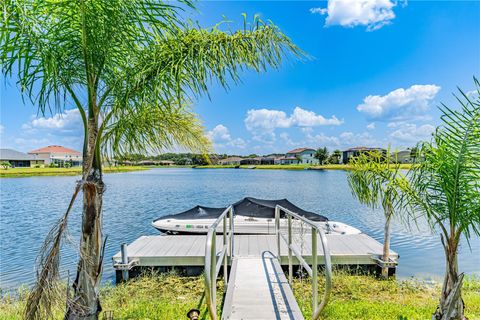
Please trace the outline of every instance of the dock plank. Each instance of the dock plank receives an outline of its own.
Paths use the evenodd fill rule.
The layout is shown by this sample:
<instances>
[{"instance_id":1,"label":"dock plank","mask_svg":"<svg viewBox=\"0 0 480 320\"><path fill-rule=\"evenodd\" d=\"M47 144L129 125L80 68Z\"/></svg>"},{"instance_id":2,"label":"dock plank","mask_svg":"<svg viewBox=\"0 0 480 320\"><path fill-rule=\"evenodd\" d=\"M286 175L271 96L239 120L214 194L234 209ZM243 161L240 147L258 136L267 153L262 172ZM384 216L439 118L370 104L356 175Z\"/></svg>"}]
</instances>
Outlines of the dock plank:
<instances>
[{"instance_id":1,"label":"dock plank","mask_svg":"<svg viewBox=\"0 0 480 320\"><path fill-rule=\"evenodd\" d=\"M128 256L138 260L138 266L173 266L177 265L190 266L198 266L204 263L206 235L154 235L140 237L128 246ZM382 244L365 234L356 235L327 235L328 244L331 252L332 262L336 264L367 264L375 265L376 261L370 258L374 255L381 255L383 248ZM260 256L264 252L277 253L276 235L234 235L234 251L236 256ZM310 261L311 251L311 235L307 233L304 237L303 253L306 257L306 261ZM281 238L281 263L286 265L288 254L286 243ZM221 235L217 235L217 254L222 249L223 239ZM323 251L320 240L318 243L319 263L323 263ZM120 251L112 257L114 262L119 262L121 258ZM394 251L391 251L391 257L397 260L398 256ZM296 238L293 244L300 248L300 241ZM298 260L293 262L298 265Z\"/></svg>"},{"instance_id":2,"label":"dock plank","mask_svg":"<svg viewBox=\"0 0 480 320\"><path fill-rule=\"evenodd\" d=\"M267 253L260 257L255 258L249 257L245 257L235 258L236 262L235 274L230 279L226 295L227 299L224 304L224 309L222 313L222 319L234 320L247 319L256 319L260 320L281 319L297 320L304 319L296 300L278 261L273 255Z\"/></svg>"}]
</instances>

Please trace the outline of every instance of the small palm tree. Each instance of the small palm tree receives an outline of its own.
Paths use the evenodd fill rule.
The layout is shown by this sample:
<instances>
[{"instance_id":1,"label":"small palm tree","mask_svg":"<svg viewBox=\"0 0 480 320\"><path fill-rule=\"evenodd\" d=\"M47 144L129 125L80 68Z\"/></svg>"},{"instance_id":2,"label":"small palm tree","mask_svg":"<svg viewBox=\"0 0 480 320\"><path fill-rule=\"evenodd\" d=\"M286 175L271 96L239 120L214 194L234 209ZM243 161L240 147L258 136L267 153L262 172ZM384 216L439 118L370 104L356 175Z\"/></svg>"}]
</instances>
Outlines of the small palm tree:
<instances>
[{"instance_id":1,"label":"small palm tree","mask_svg":"<svg viewBox=\"0 0 480 320\"><path fill-rule=\"evenodd\" d=\"M329 154L328 151L329 150L325 147L321 148L318 148L315 153L315 155L314 157L319 160L319 164L322 165L323 165L328 158Z\"/></svg>"},{"instance_id":2,"label":"small palm tree","mask_svg":"<svg viewBox=\"0 0 480 320\"><path fill-rule=\"evenodd\" d=\"M400 172L399 167L395 162L389 150L386 154L378 151L363 153L351 159L350 163L351 169L348 173L348 182L353 195L362 203L372 208L377 208L380 204L383 209L385 217L383 251L382 260L388 263L390 256L390 243L391 221L398 203L400 196L396 182L405 179L405 176ZM382 269L382 277L388 278L388 267L384 266Z\"/></svg>"},{"instance_id":3,"label":"small palm tree","mask_svg":"<svg viewBox=\"0 0 480 320\"><path fill-rule=\"evenodd\" d=\"M464 307L461 295L461 289L463 274L459 274L458 265L458 246L462 235L468 240L474 235L480 235L480 83L474 78L475 85L479 94L474 101L461 91L459 96L455 96L460 105L460 110L454 110L442 104L441 108L443 124L435 131L432 142L422 143L418 146L417 162L409 173L409 180L400 185L405 206L413 215L421 214L427 218L433 230L439 230L446 260L446 270L439 305L434 315L434 319L464 319Z\"/></svg>"},{"instance_id":4,"label":"small palm tree","mask_svg":"<svg viewBox=\"0 0 480 320\"><path fill-rule=\"evenodd\" d=\"M59 253L62 235L66 227L70 210L77 194L83 190L82 231L77 272L65 319L97 319L101 308L98 289L101 279L104 241L102 233L102 206L105 189L102 172L102 162L104 158L125 154L160 152L166 149L180 146L204 154L210 149L210 143L205 135L203 126L189 106L197 97L208 93L208 87L213 81L228 89L229 82L238 83L243 70L248 69L258 72L278 68L286 56L300 57L304 54L272 22L263 22L257 16L251 25L244 23L244 29L237 31L222 31L222 23L209 29L201 29L196 24L182 21L181 11L194 7L190 0L174 2L147 0L79 0L75 1L15 0L3 0L2 5L2 23L0 27L0 65L5 76L18 75L18 84L24 94L32 100L42 114L49 110L61 111L66 106L76 107L83 121L84 137L82 178L76 187L69 208L47 238L39 260L40 269L36 285L29 296L25 318L30 319L45 319L50 317L52 302L52 282L59 277Z\"/></svg>"}]
</instances>

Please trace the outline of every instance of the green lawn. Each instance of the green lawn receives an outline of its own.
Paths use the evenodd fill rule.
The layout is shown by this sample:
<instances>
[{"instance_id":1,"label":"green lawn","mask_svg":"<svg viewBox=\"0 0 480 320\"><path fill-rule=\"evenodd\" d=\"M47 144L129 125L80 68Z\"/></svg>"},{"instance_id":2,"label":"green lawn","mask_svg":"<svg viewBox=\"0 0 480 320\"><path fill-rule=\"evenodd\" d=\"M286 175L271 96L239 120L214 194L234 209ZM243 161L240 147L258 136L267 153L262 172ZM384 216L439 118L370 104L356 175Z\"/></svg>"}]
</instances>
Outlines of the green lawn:
<instances>
[{"instance_id":1,"label":"green lawn","mask_svg":"<svg viewBox=\"0 0 480 320\"><path fill-rule=\"evenodd\" d=\"M0 178L17 177L42 176L54 176L77 175L81 175L82 167L62 168L54 168L47 167L43 168L18 168L0 169ZM109 173L124 172L144 170L148 170L150 167L138 166L119 166L115 167L104 167L103 170L104 173Z\"/></svg>"},{"instance_id":2,"label":"green lawn","mask_svg":"<svg viewBox=\"0 0 480 320\"><path fill-rule=\"evenodd\" d=\"M412 281L381 281L370 276L345 274L337 272L334 276L334 285L330 302L323 313L322 319L344 319L373 320L388 319L399 320L401 315L406 319L430 319L436 305L440 288L439 286L428 286ZM101 289L103 311L114 311L114 319L186 319L185 314L192 308L201 309L202 319L208 319L203 294L203 277L180 277L173 275L143 277L118 286L106 286ZM463 297L466 305L466 315L471 320L480 318L480 279L469 278L464 283ZM19 300L5 295L0 302L0 319L11 320L21 319L22 310L25 299L25 294L21 294ZM311 287L309 281L296 279L294 283L294 293L306 319L310 318L311 312L310 302L311 296ZM223 290L221 279L218 283L218 305L220 310L221 298ZM57 318L62 319L63 302L57 306ZM323 286L320 282L320 297Z\"/></svg>"}]
</instances>

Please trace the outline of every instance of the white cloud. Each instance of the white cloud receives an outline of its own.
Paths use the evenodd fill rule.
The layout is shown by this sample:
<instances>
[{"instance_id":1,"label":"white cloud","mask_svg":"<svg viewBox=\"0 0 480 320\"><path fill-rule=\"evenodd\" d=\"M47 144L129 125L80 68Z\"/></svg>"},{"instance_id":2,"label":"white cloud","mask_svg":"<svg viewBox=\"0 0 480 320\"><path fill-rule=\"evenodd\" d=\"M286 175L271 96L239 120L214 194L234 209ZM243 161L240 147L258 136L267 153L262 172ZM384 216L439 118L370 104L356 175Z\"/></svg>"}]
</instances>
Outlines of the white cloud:
<instances>
[{"instance_id":1,"label":"white cloud","mask_svg":"<svg viewBox=\"0 0 480 320\"><path fill-rule=\"evenodd\" d=\"M216 148L222 148L228 146L242 149L246 147L246 143L243 139L239 138L232 138L228 129L228 128L221 124L219 124L213 129L207 133L207 137L213 142Z\"/></svg>"},{"instance_id":2,"label":"white cloud","mask_svg":"<svg viewBox=\"0 0 480 320\"><path fill-rule=\"evenodd\" d=\"M415 124L408 123L404 123L396 126L397 130L393 131L390 135L390 137L398 141L402 142L415 143L420 141L429 140L432 134L435 130L435 127L429 124L425 124L418 126Z\"/></svg>"},{"instance_id":3,"label":"white cloud","mask_svg":"<svg viewBox=\"0 0 480 320\"><path fill-rule=\"evenodd\" d=\"M384 0L329 0L327 8L311 8L310 13L315 14L327 15L325 26L339 25L344 27L367 26L367 31L372 31L377 30L386 25L390 24L395 17L393 9L396 5L396 1Z\"/></svg>"},{"instance_id":4,"label":"white cloud","mask_svg":"<svg viewBox=\"0 0 480 320\"><path fill-rule=\"evenodd\" d=\"M342 132L339 137L340 145L344 147L367 146L372 147L376 147L382 145L383 143L374 137L368 132L358 133L354 133L349 131L347 132Z\"/></svg>"},{"instance_id":5,"label":"white cloud","mask_svg":"<svg viewBox=\"0 0 480 320\"><path fill-rule=\"evenodd\" d=\"M466 96L470 99L478 99L480 97L479 92L480 91L475 90L471 90L466 93Z\"/></svg>"},{"instance_id":6,"label":"white cloud","mask_svg":"<svg viewBox=\"0 0 480 320\"><path fill-rule=\"evenodd\" d=\"M339 145L340 143L338 137L332 136L328 136L323 133L321 133L314 135L308 134L306 137L308 143L313 144L316 146L321 146L334 147Z\"/></svg>"},{"instance_id":7,"label":"white cloud","mask_svg":"<svg viewBox=\"0 0 480 320\"><path fill-rule=\"evenodd\" d=\"M83 126L80 114L78 109L65 110L63 113L58 113L49 117L40 117L32 116L30 120L21 126L21 134L12 140L13 148L20 149L27 151L48 145L61 145L78 150L81 150L83 142Z\"/></svg>"},{"instance_id":8,"label":"white cloud","mask_svg":"<svg viewBox=\"0 0 480 320\"><path fill-rule=\"evenodd\" d=\"M339 125L343 123L343 120L340 120L334 116L330 118L326 118L321 115L314 114L315 112L296 107L291 115L289 117L284 111L268 109L253 109L248 111L244 122L247 129L249 131L253 134L255 140L267 142L271 142L275 141L275 129L280 128L288 128L296 126L296 127L305 128L329 125Z\"/></svg>"},{"instance_id":9,"label":"white cloud","mask_svg":"<svg viewBox=\"0 0 480 320\"><path fill-rule=\"evenodd\" d=\"M375 124L373 121L372 123L371 123L366 126L367 130L374 130L376 125Z\"/></svg>"},{"instance_id":10,"label":"white cloud","mask_svg":"<svg viewBox=\"0 0 480 320\"><path fill-rule=\"evenodd\" d=\"M318 8L311 8L309 11L313 14L318 14L323 15L328 13L328 9L326 8L322 8L316 7Z\"/></svg>"},{"instance_id":11,"label":"white cloud","mask_svg":"<svg viewBox=\"0 0 480 320\"><path fill-rule=\"evenodd\" d=\"M397 89L383 96L377 95L370 95L365 98L362 104L357 106L357 110L367 115L368 118L383 121L400 121L410 119L418 119L425 118L425 113L430 109L430 104L440 90L441 88L436 85L413 85L407 89L401 88Z\"/></svg>"},{"instance_id":12,"label":"white cloud","mask_svg":"<svg viewBox=\"0 0 480 320\"><path fill-rule=\"evenodd\" d=\"M280 137L284 143L285 145L292 146L296 145L297 143L292 140L287 132L282 132L280 135Z\"/></svg>"},{"instance_id":13,"label":"white cloud","mask_svg":"<svg viewBox=\"0 0 480 320\"><path fill-rule=\"evenodd\" d=\"M41 130L53 132L60 132L60 133L77 135L83 133L83 126L80 113L79 113L78 109L72 109L68 110L65 110L64 113L58 113L50 117L39 117L41 118L32 117L31 121L22 125L22 129L29 131Z\"/></svg>"}]
</instances>

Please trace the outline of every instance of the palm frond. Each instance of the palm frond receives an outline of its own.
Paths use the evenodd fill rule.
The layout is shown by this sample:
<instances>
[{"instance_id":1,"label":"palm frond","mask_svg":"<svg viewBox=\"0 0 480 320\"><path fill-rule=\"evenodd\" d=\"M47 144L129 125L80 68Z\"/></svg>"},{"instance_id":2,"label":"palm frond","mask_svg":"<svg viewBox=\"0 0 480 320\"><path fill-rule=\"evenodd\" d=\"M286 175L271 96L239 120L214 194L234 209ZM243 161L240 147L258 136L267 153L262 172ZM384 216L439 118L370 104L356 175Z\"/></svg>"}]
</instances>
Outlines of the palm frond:
<instances>
[{"instance_id":1,"label":"palm frond","mask_svg":"<svg viewBox=\"0 0 480 320\"><path fill-rule=\"evenodd\" d=\"M419 150L422 159L420 163L413 167L410 175L413 198L417 204L416 209L425 213L433 225L440 225L446 237L451 230L457 233L451 236L458 238L462 232L468 239L472 232L480 235L480 101L478 97L474 101L460 90L460 95L455 96L461 109L455 110L445 105L440 106L442 124L435 132L433 141L421 144ZM475 78L476 90L480 90L479 82Z\"/></svg>"}]
</instances>

